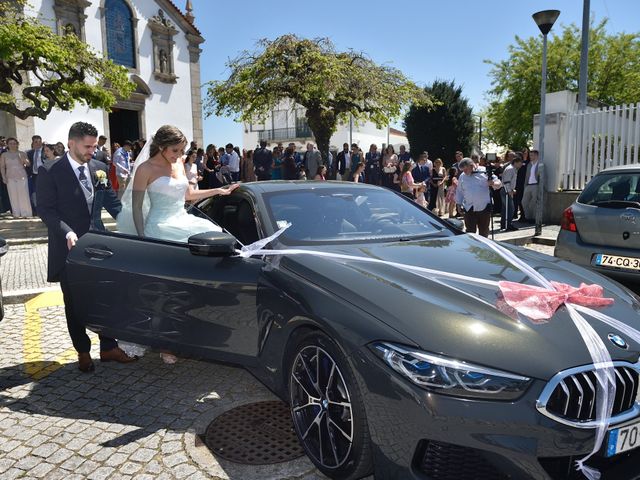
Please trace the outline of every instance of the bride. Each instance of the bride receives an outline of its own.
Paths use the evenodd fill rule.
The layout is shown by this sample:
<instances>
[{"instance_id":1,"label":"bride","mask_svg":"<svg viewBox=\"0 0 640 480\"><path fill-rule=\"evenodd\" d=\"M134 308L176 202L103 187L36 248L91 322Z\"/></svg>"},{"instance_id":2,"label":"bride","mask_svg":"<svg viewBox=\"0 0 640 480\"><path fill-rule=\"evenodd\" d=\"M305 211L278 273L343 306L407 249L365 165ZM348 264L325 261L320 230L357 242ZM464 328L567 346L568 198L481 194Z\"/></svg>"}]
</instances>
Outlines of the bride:
<instances>
[{"instance_id":1,"label":"bride","mask_svg":"<svg viewBox=\"0 0 640 480\"><path fill-rule=\"evenodd\" d=\"M191 235L212 231L221 231L220 227L209 220L189 214L185 209L185 201L196 201L216 195L229 195L240 185L236 184L225 189L221 188L197 190L189 183L181 160L187 140L183 133L175 126L165 125L158 130L151 141L147 142L136 160L132 176L122 198L122 209L117 219L117 232L180 242L186 242ZM177 361L176 356L164 350L160 355L164 362L171 364ZM140 348L132 344L132 348Z\"/></svg>"},{"instance_id":2,"label":"bride","mask_svg":"<svg viewBox=\"0 0 640 480\"><path fill-rule=\"evenodd\" d=\"M151 141L147 143L136 161L132 177L122 198L122 210L117 220L118 232L185 243L191 235L210 231L221 231L220 227L208 220L189 214L185 209L185 201L196 201L216 195L229 195L240 185L235 184L226 189L220 188L201 190L195 190L186 177L184 166L181 160L187 140L183 133L174 126L166 125L159 128Z\"/></svg>"}]
</instances>

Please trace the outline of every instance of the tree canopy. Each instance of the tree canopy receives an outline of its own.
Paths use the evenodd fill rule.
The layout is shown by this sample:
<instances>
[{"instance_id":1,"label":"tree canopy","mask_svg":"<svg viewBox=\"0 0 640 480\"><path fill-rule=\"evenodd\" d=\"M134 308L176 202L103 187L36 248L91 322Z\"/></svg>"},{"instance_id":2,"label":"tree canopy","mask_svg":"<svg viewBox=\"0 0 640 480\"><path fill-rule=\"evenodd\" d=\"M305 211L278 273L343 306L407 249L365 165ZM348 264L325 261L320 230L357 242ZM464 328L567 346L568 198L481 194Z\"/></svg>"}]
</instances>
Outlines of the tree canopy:
<instances>
[{"instance_id":1,"label":"tree canopy","mask_svg":"<svg viewBox=\"0 0 640 480\"><path fill-rule=\"evenodd\" d=\"M467 99L462 94L462 87L454 85L454 81L435 80L431 86L425 87L425 93L433 98L438 104L431 109L412 105L403 121L412 153L416 156L423 151L427 151L432 159L439 157L446 163L453 159L456 149L468 153L471 147L474 130L472 111Z\"/></svg>"},{"instance_id":2,"label":"tree canopy","mask_svg":"<svg viewBox=\"0 0 640 480\"><path fill-rule=\"evenodd\" d=\"M422 105L431 105L430 99L423 90L393 67L376 64L364 54L354 51L338 52L329 39L303 39L289 33L274 40L263 39L259 41L255 52L245 51L227 63L231 73L226 80L209 82L208 93L205 103L205 114L232 115L238 120L251 122L263 118L284 100L288 99L306 108L306 118L324 158L328 152L330 137L335 131L339 121L346 121L350 113L357 120L371 120L379 126L386 125L391 119L399 117L404 106L412 102Z\"/></svg>"},{"instance_id":3,"label":"tree canopy","mask_svg":"<svg viewBox=\"0 0 640 480\"><path fill-rule=\"evenodd\" d=\"M509 57L501 61L485 61L493 66L490 75L492 79L492 89L487 93L490 101L486 113L486 135L490 141L512 148L522 148L532 141L533 115L539 113L540 99L542 44L541 35L524 39L516 36L515 41L509 48ZM607 19L595 25L591 25L589 39L588 86L588 98L609 105L640 101L640 33L625 33L609 34L606 30ZM560 32L548 40L548 68L547 91L578 90L580 59L581 31L576 25L561 26Z\"/></svg>"},{"instance_id":4,"label":"tree canopy","mask_svg":"<svg viewBox=\"0 0 640 480\"><path fill-rule=\"evenodd\" d=\"M0 109L22 119L34 116L45 119L52 109L70 110L79 102L93 108L109 109L119 98L127 98L136 86L128 80L127 69L101 57L74 34L58 35L36 17L22 14L25 3L21 1L9 2L1 1L0 9Z\"/></svg>"}]
</instances>

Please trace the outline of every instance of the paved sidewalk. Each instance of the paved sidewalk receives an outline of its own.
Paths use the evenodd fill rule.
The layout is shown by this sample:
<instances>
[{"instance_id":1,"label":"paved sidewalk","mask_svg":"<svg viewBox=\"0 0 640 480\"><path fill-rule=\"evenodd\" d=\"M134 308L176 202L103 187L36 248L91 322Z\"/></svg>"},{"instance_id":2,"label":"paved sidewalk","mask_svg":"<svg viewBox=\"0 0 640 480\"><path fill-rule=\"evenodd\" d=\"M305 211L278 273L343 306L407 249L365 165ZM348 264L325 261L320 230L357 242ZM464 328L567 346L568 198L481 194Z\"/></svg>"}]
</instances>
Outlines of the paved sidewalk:
<instances>
[{"instance_id":1,"label":"paved sidewalk","mask_svg":"<svg viewBox=\"0 0 640 480\"><path fill-rule=\"evenodd\" d=\"M6 317L0 324L0 475L3 480L18 478L75 479L126 479L145 480L183 478L194 479L324 479L305 456L291 462L266 466L245 466L215 458L197 437L217 415L235 406L256 401L274 399L272 394L243 369L193 360L180 359L176 365L164 365L156 354L148 354L133 365L107 364L96 363L96 373L83 374L77 370L76 355L69 343L60 293L47 293L24 305L6 306ZM94 335L94 357L97 349Z\"/></svg>"},{"instance_id":2,"label":"paved sidewalk","mask_svg":"<svg viewBox=\"0 0 640 480\"><path fill-rule=\"evenodd\" d=\"M19 292L33 290L40 290L50 288L57 288L57 284L52 284L46 281L47 273L47 244L33 244L31 245L10 245L8 253L0 260L0 277L2 280L2 285L5 296L10 296L15 295Z\"/></svg>"}]
</instances>

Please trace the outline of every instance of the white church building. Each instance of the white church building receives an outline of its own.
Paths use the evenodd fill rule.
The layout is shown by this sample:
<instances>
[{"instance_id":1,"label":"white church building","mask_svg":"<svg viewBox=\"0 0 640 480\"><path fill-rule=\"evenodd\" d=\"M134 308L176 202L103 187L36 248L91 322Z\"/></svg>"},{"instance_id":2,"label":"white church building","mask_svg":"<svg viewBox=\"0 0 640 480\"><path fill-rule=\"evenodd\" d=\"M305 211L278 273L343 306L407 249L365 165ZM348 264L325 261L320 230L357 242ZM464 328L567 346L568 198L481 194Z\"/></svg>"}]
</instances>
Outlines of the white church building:
<instances>
[{"instance_id":1,"label":"white church building","mask_svg":"<svg viewBox=\"0 0 640 480\"><path fill-rule=\"evenodd\" d=\"M66 141L70 125L77 121L86 121L96 126L100 134L106 135L109 143L147 138L165 123L170 123L180 128L189 140L196 140L200 146L203 140L200 65L200 46L205 40L194 24L191 2L187 0L184 13L170 0L30 0L32 15L39 15L41 21L59 33L71 29L97 52L128 69L130 80L136 84L135 92L127 99L118 102L109 112L80 105L68 113L54 109L46 119L30 118L24 121L0 111L0 134L19 138L22 150L29 148L32 135L38 134L47 142Z\"/></svg>"}]
</instances>

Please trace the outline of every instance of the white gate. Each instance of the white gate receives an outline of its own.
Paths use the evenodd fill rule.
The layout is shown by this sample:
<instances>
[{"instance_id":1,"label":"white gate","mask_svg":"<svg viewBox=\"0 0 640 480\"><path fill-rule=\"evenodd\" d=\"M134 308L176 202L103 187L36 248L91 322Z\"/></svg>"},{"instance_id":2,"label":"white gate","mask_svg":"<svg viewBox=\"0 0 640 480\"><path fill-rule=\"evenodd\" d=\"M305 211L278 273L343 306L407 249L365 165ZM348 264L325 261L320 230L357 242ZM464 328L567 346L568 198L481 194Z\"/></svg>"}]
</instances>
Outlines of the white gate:
<instances>
[{"instance_id":1,"label":"white gate","mask_svg":"<svg viewBox=\"0 0 640 480\"><path fill-rule=\"evenodd\" d=\"M607 167L638 163L640 150L640 101L636 104L621 105L572 113L568 114L565 142L566 148L565 154L561 156L560 162L561 184L563 190L582 190L591 178L601 170Z\"/></svg>"}]
</instances>

